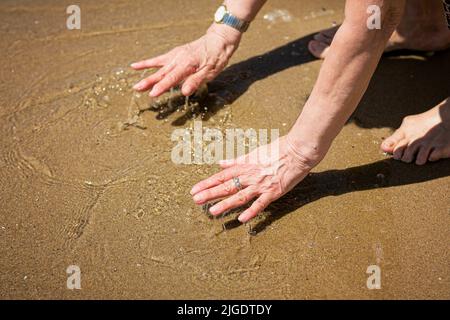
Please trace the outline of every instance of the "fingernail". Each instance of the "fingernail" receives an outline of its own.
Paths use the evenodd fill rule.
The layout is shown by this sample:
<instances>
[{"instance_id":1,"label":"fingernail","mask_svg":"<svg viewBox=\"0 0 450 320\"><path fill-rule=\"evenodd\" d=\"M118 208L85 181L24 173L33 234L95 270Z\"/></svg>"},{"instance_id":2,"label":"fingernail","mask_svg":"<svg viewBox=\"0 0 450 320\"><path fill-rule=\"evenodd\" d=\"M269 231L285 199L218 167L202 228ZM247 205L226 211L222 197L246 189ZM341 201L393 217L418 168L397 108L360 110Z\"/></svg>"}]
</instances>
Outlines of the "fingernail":
<instances>
[{"instance_id":1,"label":"fingernail","mask_svg":"<svg viewBox=\"0 0 450 320\"><path fill-rule=\"evenodd\" d=\"M150 92L149 95L153 97L155 97L157 95L157 91L155 86Z\"/></svg>"},{"instance_id":2,"label":"fingernail","mask_svg":"<svg viewBox=\"0 0 450 320\"><path fill-rule=\"evenodd\" d=\"M203 200L201 195L199 194L198 194L194 196L193 199L195 202L201 202Z\"/></svg>"},{"instance_id":3,"label":"fingernail","mask_svg":"<svg viewBox=\"0 0 450 320\"><path fill-rule=\"evenodd\" d=\"M209 209L210 213L214 215L215 214L217 213L218 209L218 207L214 206Z\"/></svg>"},{"instance_id":4,"label":"fingernail","mask_svg":"<svg viewBox=\"0 0 450 320\"><path fill-rule=\"evenodd\" d=\"M132 67L133 68L137 66L137 63L133 63L129 65Z\"/></svg>"},{"instance_id":5,"label":"fingernail","mask_svg":"<svg viewBox=\"0 0 450 320\"><path fill-rule=\"evenodd\" d=\"M187 85L184 85L182 88L182 93L187 96L188 95L190 95L191 87Z\"/></svg>"},{"instance_id":6,"label":"fingernail","mask_svg":"<svg viewBox=\"0 0 450 320\"><path fill-rule=\"evenodd\" d=\"M193 186L190 192L191 196L192 195L196 194L199 190L198 186L196 185L194 186Z\"/></svg>"},{"instance_id":7,"label":"fingernail","mask_svg":"<svg viewBox=\"0 0 450 320\"><path fill-rule=\"evenodd\" d=\"M241 214L238 218L238 219L241 223L245 223L246 221L244 216L242 215Z\"/></svg>"},{"instance_id":8,"label":"fingernail","mask_svg":"<svg viewBox=\"0 0 450 320\"><path fill-rule=\"evenodd\" d=\"M138 83L134 85L133 88L133 89L138 90L140 90L142 87L141 83Z\"/></svg>"}]
</instances>

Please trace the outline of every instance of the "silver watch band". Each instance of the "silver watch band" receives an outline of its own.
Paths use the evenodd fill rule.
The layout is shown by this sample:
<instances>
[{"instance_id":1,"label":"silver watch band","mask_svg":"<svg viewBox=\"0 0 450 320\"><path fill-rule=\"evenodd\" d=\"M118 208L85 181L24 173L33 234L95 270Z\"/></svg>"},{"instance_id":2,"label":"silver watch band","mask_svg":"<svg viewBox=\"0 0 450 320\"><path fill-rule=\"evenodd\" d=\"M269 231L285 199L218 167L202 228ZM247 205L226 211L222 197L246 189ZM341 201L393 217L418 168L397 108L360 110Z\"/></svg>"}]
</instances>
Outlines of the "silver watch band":
<instances>
[{"instance_id":1,"label":"silver watch band","mask_svg":"<svg viewBox=\"0 0 450 320\"><path fill-rule=\"evenodd\" d=\"M241 32L246 32L250 24L249 22L241 20L229 13L226 13L223 18L222 23L230 26L236 29Z\"/></svg>"}]
</instances>

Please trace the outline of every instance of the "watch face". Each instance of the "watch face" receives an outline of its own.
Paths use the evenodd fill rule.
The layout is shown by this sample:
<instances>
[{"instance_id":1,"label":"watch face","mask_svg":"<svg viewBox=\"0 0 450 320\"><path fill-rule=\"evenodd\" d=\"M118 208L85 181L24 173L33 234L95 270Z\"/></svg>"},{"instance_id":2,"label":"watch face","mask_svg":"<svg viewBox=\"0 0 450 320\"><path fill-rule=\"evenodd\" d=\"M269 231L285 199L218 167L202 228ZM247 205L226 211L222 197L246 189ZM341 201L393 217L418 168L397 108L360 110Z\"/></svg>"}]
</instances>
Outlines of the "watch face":
<instances>
[{"instance_id":1,"label":"watch face","mask_svg":"<svg viewBox=\"0 0 450 320\"><path fill-rule=\"evenodd\" d=\"M220 22L222 21L226 13L226 9L225 6L221 5L217 10L215 14L215 22L219 23Z\"/></svg>"}]
</instances>

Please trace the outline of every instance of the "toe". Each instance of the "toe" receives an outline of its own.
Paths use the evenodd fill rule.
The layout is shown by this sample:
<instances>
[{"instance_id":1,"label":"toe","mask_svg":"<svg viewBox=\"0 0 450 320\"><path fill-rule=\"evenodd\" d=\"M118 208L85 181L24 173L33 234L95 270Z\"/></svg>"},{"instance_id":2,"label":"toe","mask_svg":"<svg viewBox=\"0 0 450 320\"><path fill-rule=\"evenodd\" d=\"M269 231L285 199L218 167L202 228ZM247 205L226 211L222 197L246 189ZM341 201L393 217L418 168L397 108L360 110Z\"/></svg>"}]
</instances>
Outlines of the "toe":
<instances>
[{"instance_id":1,"label":"toe","mask_svg":"<svg viewBox=\"0 0 450 320\"><path fill-rule=\"evenodd\" d=\"M335 35L339 27L340 26L334 26L336 27L332 27L328 29L323 30L321 33L325 36L332 39Z\"/></svg>"},{"instance_id":2,"label":"toe","mask_svg":"<svg viewBox=\"0 0 450 320\"><path fill-rule=\"evenodd\" d=\"M318 41L320 42L325 38L321 32L317 33L313 36L313 39Z\"/></svg>"},{"instance_id":3,"label":"toe","mask_svg":"<svg viewBox=\"0 0 450 320\"><path fill-rule=\"evenodd\" d=\"M322 32L315 34L314 36L314 40L321 42L329 46L331 43L333 39L327 36Z\"/></svg>"},{"instance_id":4,"label":"toe","mask_svg":"<svg viewBox=\"0 0 450 320\"><path fill-rule=\"evenodd\" d=\"M442 158L443 154L442 156L442 150L440 149L435 149L430 153L429 160L429 161L433 161L431 162L437 161Z\"/></svg>"},{"instance_id":5,"label":"toe","mask_svg":"<svg viewBox=\"0 0 450 320\"><path fill-rule=\"evenodd\" d=\"M311 40L308 45L308 48L311 54L320 59L324 59L328 51L329 47L326 43L315 40Z\"/></svg>"},{"instance_id":6,"label":"toe","mask_svg":"<svg viewBox=\"0 0 450 320\"><path fill-rule=\"evenodd\" d=\"M392 154L393 153L396 146L398 145L399 141L403 139L404 138L404 134L403 131L399 130L396 130L391 136L385 139L381 145L381 148L384 152Z\"/></svg>"},{"instance_id":7,"label":"toe","mask_svg":"<svg viewBox=\"0 0 450 320\"><path fill-rule=\"evenodd\" d=\"M431 148L427 146L421 146L417 155L416 160L416 164L419 165L424 165L427 161L430 154Z\"/></svg>"},{"instance_id":8,"label":"toe","mask_svg":"<svg viewBox=\"0 0 450 320\"><path fill-rule=\"evenodd\" d=\"M406 140L402 140L394 147L393 152L393 158L396 160L401 160L404 152L407 147L408 144Z\"/></svg>"},{"instance_id":9,"label":"toe","mask_svg":"<svg viewBox=\"0 0 450 320\"><path fill-rule=\"evenodd\" d=\"M420 146L418 143L413 142L408 145L404 151L401 159L403 162L410 163L413 161L416 155L419 150Z\"/></svg>"}]
</instances>

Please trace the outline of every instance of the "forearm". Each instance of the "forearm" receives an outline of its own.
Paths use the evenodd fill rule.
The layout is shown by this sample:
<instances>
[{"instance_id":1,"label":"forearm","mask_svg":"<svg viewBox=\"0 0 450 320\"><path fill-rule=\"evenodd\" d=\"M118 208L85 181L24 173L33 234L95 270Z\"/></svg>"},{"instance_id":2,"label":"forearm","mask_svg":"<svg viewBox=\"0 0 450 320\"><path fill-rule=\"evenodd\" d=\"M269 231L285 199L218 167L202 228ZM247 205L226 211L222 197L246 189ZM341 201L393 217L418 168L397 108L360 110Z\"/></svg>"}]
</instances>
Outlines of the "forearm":
<instances>
[{"instance_id":1,"label":"forearm","mask_svg":"<svg viewBox=\"0 0 450 320\"><path fill-rule=\"evenodd\" d=\"M225 0L224 3L232 14L241 19L249 22L253 20L266 1L267 0Z\"/></svg>"},{"instance_id":2,"label":"forearm","mask_svg":"<svg viewBox=\"0 0 450 320\"><path fill-rule=\"evenodd\" d=\"M351 19L346 19L335 36L326 59L323 64L316 83L310 96L304 107L302 112L288 135L288 140L294 152L308 161L313 165L317 164L325 155L334 139L340 131L360 101L376 68L390 35L395 27L394 23L385 23L381 30L368 30L364 19Z\"/></svg>"}]
</instances>

